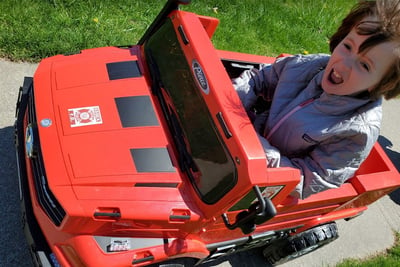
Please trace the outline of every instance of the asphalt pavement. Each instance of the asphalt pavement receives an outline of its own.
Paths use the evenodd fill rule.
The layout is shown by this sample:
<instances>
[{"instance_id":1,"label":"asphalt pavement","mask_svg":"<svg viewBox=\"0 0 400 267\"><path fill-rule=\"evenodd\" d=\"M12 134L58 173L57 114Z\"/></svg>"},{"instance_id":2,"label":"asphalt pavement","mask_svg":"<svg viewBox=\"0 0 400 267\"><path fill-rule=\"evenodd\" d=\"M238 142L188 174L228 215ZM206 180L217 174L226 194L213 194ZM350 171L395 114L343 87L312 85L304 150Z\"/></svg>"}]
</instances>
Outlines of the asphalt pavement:
<instances>
[{"instance_id":1,"label":"asphalt pavement","mask_svg":"<svg viewBox=\"0 0 400 267\"><path fill-rule=\"evenodd\" d=\"M36 64L22 63L15 63L0 59L0 204L0 267L17 266L32 266L26 242L23 233L20 213L18 181L14 147L13 142L13 130L15 107L19 86L22 85L24 76L32 76L37 66ZM400 191L398 190L371 205L363 215L347 222L343 221L338 221L339 233L339 239L313 253L279 266L286 267L310 267L333 266L344 259L349 258L363 258L383 252L394 244L395 238L394 232L400 231ZM384 101L384 116L381 134L379 141L399 171L400 169L400 124L398 118L400 111L400 100ZM252 267L267 266L262 260L249 254L239 254L225 259L213 265L222 267L233 266L241 267L245 266Z\"/></svg>"}]
</instances>

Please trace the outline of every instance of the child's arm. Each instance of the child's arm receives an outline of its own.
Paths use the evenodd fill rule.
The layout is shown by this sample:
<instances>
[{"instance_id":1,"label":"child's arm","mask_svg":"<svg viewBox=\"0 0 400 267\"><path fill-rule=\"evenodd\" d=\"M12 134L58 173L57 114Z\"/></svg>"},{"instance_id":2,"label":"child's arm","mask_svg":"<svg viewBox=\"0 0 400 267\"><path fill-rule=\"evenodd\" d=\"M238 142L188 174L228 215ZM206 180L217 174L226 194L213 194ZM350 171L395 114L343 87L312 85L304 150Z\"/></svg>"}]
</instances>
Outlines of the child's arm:
<instances>
[{"instance_id":1,"label":"child's arm","mask_svg":"<svg viewBox=\"0 0 400 267\"><path fill-rule=\"evenodd\" d=\"M263 64L260 69L253 69L244 71L239 77L232 80L233 85L240 98L242 103L246 110L246 111L250 111L256 102L259 96L263 97L267 102L271 101L275 90L276 84L278 83L280 74L288 62L294 58L290 57L287 57L285 58L280 58L273 64Z\"/></svg>"},{"instance_id":2,"label":"child's arm","mask_svg":"<svg viewBox=\"0 0 400 267\"><path fill-rule=\"evenodd\" d=\"M322 142L303 158L288 158L284 156L264 138L260 136L260 140L266 153L268 167L292 167L300 169L301 173L301 181L296 188L296 196L303 199L313 194L333 188L337 188L347 180L352 177L361 164L367 157L376 141L379 135L379 127L373 126L366 126L358 131L344 131L339 135L332 136Z\"/></svg>"}]
</instances>

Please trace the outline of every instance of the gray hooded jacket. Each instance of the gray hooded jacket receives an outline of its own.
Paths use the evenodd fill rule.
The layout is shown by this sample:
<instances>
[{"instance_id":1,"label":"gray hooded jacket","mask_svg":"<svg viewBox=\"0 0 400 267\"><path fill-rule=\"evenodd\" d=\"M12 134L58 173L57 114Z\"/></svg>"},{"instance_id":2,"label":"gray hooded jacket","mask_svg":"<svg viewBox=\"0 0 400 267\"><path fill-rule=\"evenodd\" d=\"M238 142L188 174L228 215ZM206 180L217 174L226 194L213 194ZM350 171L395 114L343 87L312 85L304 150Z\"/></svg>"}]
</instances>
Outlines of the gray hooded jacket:
<instances>
[{"instance_id":1,"label":"gray hooded jacket","mask_svg":"<svg viewBox=\"0 0 400 267\"><path fill-rule=\"evenodd\" d=\"M272 101L268 111L256 116L254 123L267 157L267 163L269 167L294 167L301 170L301 181L292 194L303 199L315 193L338 187L353 175L363 161L368 155L379 135L380 125L382 114L381 99L373 101L367 96L344 96L332 95L324 92L321 87L321 82L325 67L329 59L329 55L318 54L314 55L288 57L278 59L276 63L264 67L260 70L251 69L232 81L246 110L250 110L259 95L268 101Z\"/></svg>"}]
</instances>

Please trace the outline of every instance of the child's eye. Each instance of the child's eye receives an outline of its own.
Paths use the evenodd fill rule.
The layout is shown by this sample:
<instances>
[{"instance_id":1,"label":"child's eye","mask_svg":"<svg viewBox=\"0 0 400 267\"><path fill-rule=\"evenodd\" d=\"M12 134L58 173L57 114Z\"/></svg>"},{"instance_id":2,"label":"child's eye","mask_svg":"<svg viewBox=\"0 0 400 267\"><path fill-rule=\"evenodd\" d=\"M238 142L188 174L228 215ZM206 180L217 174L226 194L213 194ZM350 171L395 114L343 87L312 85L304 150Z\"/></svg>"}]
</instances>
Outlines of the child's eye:
<instances>
[{"instance_id":1,"label":"child's eye","mask_svg":"<svg viewBox=\"0 0 400 267\"><path fill-rule=\"evenodd\" d=\"M370 69L369 65L367 63L361 62L360 65L361 63L361 67L367 71L371 70Z\"/></svg>"},{"instance_id":2,"label":"child's eye","mask_svg":"<svg viewBox=\"0 0 400 267\"><path fill-rule=\"evenodd\" d=\"M349 44L345 43L343 45L347 50L351 50L351 46Z\"/></svg>"}]
</instances>

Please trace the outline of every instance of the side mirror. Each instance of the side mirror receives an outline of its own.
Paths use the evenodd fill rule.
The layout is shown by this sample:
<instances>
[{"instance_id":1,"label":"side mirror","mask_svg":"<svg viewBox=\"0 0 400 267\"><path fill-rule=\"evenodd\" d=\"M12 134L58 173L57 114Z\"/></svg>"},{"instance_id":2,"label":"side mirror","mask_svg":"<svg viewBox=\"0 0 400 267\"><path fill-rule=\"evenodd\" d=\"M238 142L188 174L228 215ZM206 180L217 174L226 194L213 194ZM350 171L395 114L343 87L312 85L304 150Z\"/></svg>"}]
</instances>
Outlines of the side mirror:
<instances>
[{"instance_id":1,"label":"side mirror","mask_svg":"<svg viewBox=\"0 0 400 267\"><path fill-rule=\"evenodd\" d=\"M248 209L239 213L236 217L236 220L232 225L229 221L228 217L226 213L222 214L222 218L225 224L228 229L233 230L239 227L244 234L248 234L252 232L256 229L256 225L262 224L268 220L272 219L276 214L276 209L273 204L271 200L263 197L260 190L258 186L254 186L253 189L257 197L257 201L252 204Z\"/></svg>"}]
</instances>

